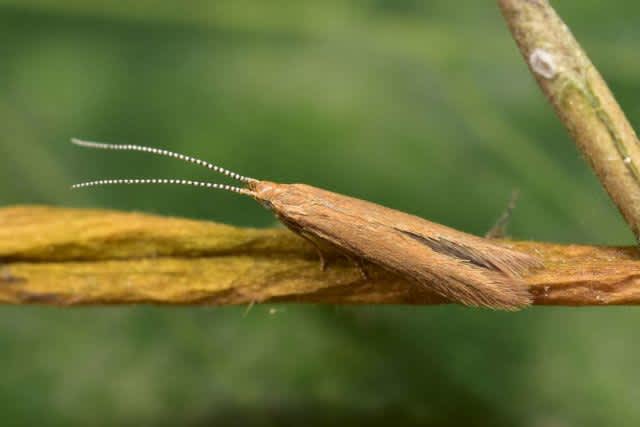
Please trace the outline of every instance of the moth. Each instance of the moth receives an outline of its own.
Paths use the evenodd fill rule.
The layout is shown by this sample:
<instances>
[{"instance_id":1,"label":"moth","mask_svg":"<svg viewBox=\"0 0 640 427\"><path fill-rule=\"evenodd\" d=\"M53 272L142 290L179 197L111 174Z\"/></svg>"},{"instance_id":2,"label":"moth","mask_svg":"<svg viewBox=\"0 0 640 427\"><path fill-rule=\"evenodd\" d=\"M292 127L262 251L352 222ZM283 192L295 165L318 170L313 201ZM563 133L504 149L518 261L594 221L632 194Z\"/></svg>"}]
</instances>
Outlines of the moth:
<instances>
[{"instance_id":1,"label":"moth","mask_svg":"<svg viewBox=\"0 0 640 427\"><path fill-rule=\"evenodd\" d=\"M405 213L370 202L346 196L304 184L284 184L246 177L197 158L149 146L108 144L72 139L73 143L81 146L100 149L143 152L170 157L202 166L239 182L242 186L178 179L107 179L74 184L72 188L119 184L176 184L224 190L252 197L269 210L288 228L313 243L323 259L320 247L329 244L358 262L363 260L388 270L449 300L469 306L508 310L515 310L531 305L532 298L522 278L523 274L542 265L537 258L508 248L499 242L475 236Z\"/></svg>"}]
</instances>

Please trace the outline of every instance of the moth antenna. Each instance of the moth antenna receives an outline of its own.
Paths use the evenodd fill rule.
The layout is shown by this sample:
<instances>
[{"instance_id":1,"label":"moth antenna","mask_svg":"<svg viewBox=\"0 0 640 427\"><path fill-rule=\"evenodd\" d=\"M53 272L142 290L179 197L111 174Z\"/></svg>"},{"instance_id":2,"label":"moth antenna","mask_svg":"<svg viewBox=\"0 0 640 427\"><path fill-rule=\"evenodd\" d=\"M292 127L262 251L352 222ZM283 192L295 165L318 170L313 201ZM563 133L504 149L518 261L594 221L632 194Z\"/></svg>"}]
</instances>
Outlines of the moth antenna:
<instances>
[{"instance_id":1,"label":"moth antenna","mask_svg":"<svg viewBox=\"0 0 640 427\"><path fill-rule=\"evenodd\" d=\"M72 137L71 142L76 145L91 148L126 151L140 151L174 158L199 165L236 180L245 183L254 183L259 181L255 179L243 176L234 172L197 158L166 150L152 147L127 144L111 144L80 140Z\"/></svg>"},{"instance_id":2,"label":"moth antenna","mask_svg":"<svg viewBox=\"0 0 640 427\"><path fill-rule=\"evenodd\" d=\"M81 188L97 186L113 185L148 184L168 184L185 185L223 190L245 195L253 196L254 192L248 189L230 185L207 182L179 179L105 179L80 183L72 185L71 189L76 189Z\"/></svg>"}]
</instances>

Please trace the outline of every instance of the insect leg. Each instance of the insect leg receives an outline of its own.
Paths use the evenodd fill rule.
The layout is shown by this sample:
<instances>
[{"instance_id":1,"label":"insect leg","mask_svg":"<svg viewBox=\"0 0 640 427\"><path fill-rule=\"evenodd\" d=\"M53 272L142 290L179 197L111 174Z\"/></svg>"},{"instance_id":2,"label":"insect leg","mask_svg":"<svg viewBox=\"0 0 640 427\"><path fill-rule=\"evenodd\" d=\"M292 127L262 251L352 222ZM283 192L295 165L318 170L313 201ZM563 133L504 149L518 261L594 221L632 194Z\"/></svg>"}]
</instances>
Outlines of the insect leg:
<instances>
[{"instance_id":1,"label":"insect leg","mask_svg":"<svg viewBox=\"0 0 640 427\"><path fill-rule=\"evenodd\" d=\"M301 231L299 235L307 241L312 244L312 245L315 249L318 255L320 262L320 267L321 271L326 271L326 269L328 264L327 260L322 251L319 244L311 237L306 233Z\"/></svg>"},{"instance_id":2,"label":"insect leg","mask_svg":"<svg viewBox=\"0 0 640 427\"><path fill-rule=\"evenodd\" d=\"M348 254L345 254L345 257L357 267L361 276L363 280L368 280L371 278L370 277L361 258L358 258Z\"/></svg>"}]
</instances>

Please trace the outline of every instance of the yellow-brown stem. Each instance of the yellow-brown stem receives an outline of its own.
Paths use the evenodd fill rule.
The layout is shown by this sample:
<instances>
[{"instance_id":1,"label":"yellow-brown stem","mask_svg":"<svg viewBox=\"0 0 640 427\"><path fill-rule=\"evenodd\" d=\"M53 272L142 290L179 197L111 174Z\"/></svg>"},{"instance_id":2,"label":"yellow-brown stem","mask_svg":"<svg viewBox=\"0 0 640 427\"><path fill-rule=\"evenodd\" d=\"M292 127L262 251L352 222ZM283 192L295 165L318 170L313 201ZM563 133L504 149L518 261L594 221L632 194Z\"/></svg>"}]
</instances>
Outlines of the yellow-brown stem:
<instances>
[{"instance_id":1,"label":"yellow-brown stem","mask_svg":"<svg viewBox=\"0 0 640 427\"><path fill-rule=\"evenodd\" d=\"M382 270L367 265L369 280L363 280L358 269L335 253L325 254L335 259L324 273L319 269L315 250L312 245L286 229L247 229L207 222L123 212L30 206L0 208L0 302L11 304L75 305L148 303L157 304L200 304L221 305L273 301L355 304L439 304L443 300ZM525 278L535 298L535 305L595 305L640 304L640 249L569 245L526 242L511 242L512 248L541 257L546 267Z\"/></svg>"}]
</instances>

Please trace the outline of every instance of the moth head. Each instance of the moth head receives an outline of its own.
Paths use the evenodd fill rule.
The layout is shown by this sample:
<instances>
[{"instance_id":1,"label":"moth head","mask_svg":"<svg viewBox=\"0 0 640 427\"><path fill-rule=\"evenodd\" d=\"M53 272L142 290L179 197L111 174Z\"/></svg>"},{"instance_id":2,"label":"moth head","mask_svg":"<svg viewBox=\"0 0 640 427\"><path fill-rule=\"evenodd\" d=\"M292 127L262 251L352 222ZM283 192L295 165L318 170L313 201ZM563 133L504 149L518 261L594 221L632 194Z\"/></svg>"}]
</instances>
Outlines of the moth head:
<instances>
[{"instance_id":1,"label":"moth head","mask_svg":"<svg viewBox=\"0 0 640 427\"><path fill-rule=\"evenodd\" d=\"M278 209L279 202L285 192L284 188L285 185L267 181L256 181L248 184L247 186L253 198L266 208L272 211L277 211Z\"/></svg>"}]
</instances>

